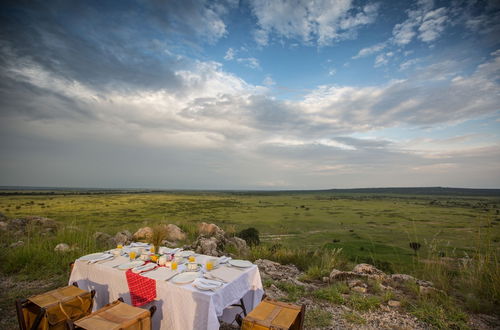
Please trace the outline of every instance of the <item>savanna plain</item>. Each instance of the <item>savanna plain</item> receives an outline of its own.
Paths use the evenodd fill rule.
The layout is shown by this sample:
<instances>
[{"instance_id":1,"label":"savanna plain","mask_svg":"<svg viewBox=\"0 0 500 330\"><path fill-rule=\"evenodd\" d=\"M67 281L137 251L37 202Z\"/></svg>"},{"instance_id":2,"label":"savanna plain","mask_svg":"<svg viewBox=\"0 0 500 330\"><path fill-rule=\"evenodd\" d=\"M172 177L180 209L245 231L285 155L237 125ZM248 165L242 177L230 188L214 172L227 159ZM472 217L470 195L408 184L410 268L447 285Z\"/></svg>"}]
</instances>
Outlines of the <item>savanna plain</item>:
<instances>
[{"instance_id":1,"label":"savanna plain","mask_svg":"<svg viewBox=\"0 0 500 330\"><path fill-rule=\"evenodd\" d=\"M28 228L25 232L0 231L0 316L0 328L9 329L16 327L14 300L67 284L68 278L68 264L79 256L109 248L94 239L94 232L103 232L112 235L121 230L135 231L141 227L167 223L176 224L188 234L183 246L196 239L198 224L202 222L213 223L224 229L227 233L236 235L243 230L252 227L259 232L260 244L251 246L249 254L243 257L253 260L264 258L285 264L293 263L304 273L303 281L319 281L334 268L350 270L354 264L369 263L388 273L404 273L433 282L443 295L432 299L415 297L406 303L407 310L432 326L438 328L468 328L467 315L471 313L484 313L497 316L500 300L500 271L499 267L500 243L500 196L455 196L411 194L311 192L213 192L69 191L58 190L54 191L3 191L0 197L0 212L5 219L39 216L54 219L58 224L57 230L49 234ZM292 302L301 295L310 295L311 299L328 299L328 295L306 292L293 286L283 287ZM321 310L312 310L307 325L321 327L322 317ZM56 253L53 248L62 241L73 247L68 253ZM24 243L16 247L10 247L20 240ZM328 288L335 297L336 287ZM435 315L438 306L441 314ZM359 321L354 314L353 322Z\"/></svg>"}]
</instances>

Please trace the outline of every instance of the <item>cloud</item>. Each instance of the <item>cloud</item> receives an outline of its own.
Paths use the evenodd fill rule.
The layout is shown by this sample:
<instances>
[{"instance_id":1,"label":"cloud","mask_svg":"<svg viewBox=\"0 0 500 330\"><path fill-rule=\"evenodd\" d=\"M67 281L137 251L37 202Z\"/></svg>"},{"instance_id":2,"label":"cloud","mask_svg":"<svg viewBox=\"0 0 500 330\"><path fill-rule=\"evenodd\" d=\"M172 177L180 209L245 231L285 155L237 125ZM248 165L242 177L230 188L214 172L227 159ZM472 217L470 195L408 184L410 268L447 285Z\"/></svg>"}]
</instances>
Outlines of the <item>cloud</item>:
<instances>
[{"instance_id":1,"label":"cloud","mask_svg":"<svg viewBox=\"0 0 500 330\"><path fill-rule=\"evenodd\" d=\"M270 75L267 75L264 79L262 83L263 83L264 86L268 86L268 87L276 85L276 83L272 78Z\"/></svg>"},{"instance_id":2,"label":"cloud","mask_svg":"<svg viewBox=\"0 0 500 330\"><path fill-rule=\"evenodd\" d=\"M350 0L331 1L325 0L312 2L308 1L290 1L254 0L250 2L251 11L257 19L258 28L254 33L255 40L260 45L267 45L271 36L281 39L299 40L306 44L316 44L320 46L330 45L337 41L354 37L358 29L375 21L378 11L378 4L368 4L362 7L354 7Z\"/></svg>"},{"instance_id":3,"label":"cloud","mask_svg":"<svg viewBox=\"0 0 500 330\"><path fill-rule=\"evenodd\" d=\"M248 57L250 58L237 58L237 62L239 63L243 63L246 66L252 69L260 69L260 65L259 60L253 57Z\"/></svg>"},{"instance_id":4,"label":"cloud","mask_svg":"<svg viewBox=\"0 0 500 330\"><path fill-rule=\"evenodd\" d=\"M448 10L444 7L433 10L434 5L432 0L420 0L414 8L406 11L408 18L401 23L395 25L393 29L393 35L392 42L400 47L408 44L417 36L422 41L428 43L435 41L444 32L448 18Z\"/></svg>"},{"instance_id":5,"label":"cloud","mask_svg":"<svg viewBox=\"0 0 500 330\"><path fill-rule=\"evenodd\" d=\"M236 53L234 49L233 48L229 48L226 53L224 57L225 60L229 61L234 59Z\"/></svg>"},{"instance_id":6,"label":"cloud","mask_svg":"<svg viewBox=\"0 0 500 330\"><path fill-rule=\"evenodd\" d=\"M377 53L381 51L385 48L387 44L384 42L382 42L366 48L361 49L358 53L358 54L352 57L352 59L356 59L364 57Z\"/></svg>"}]
</instances>

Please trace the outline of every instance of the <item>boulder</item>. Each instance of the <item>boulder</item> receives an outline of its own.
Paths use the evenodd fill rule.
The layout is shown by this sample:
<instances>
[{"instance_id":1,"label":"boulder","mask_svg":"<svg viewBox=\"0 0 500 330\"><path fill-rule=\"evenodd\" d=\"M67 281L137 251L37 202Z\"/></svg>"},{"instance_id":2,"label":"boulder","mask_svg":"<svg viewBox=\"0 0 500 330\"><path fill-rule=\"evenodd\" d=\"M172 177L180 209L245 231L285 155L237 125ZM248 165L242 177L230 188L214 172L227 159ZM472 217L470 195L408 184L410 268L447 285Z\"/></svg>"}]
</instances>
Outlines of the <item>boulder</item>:
<instances>
[{"instance_id":1,"label":"boulder","mask_svg":"<svg viewBox=\"0 0 500 330\"><path fill-rule=\"evenodd\" d=\"M68 244L64 243L60 243L55 246L54 251L59 252L67 252L71 250Z\"/></svg>"},{"instance_id":2,"label":"boulder","mask_svg":"<svg viewBox=\"0 0 500 330\"><path fill-rule=\"evenodd\" d=\"M351 288L352 291L360 293L365 293L367 292L367 288L358 286L354 286L356 287Z\"/></svg>"},{"instance_id":3,"label":"boulder","mask_svg":"<svg viewBox=\"0 0 500 330\"><path fill-rule=\"evenodd\" d=\"M368 264L359 264L354 267L353 272L357 274L367 275L370 278L381 280L385 278L387 275L383 272L375 267L375 266Z\"/></svg>"},{"instance_id":4,"label":"boulder","mask_svg":"<svg viewBox=\"0 0 500 330\"><path fill-rule=\"evenodd\" d=\"M433 287L433 283L432 282L418 279L410 275L406 274L392 274L391 276L390 274L390 278L393 282L400 283L411 282L415 283L420 286L425 287Z\"/></svg>"},{"instance_id":5,"label":"boulder","mask_svg":"<svg viewBox=\"0 0 500 330\"><path fill-rule=\"evenodd\" d=\"M349 283L347 283L350 288L358 287L362 287L367 288L366 282L365 284L362 280L356 279L352 279L347 282Z\"/></svg>"},{"instance_id":6,"label":"boulder","mask_svg":"<svg viewBox=\"0 0 500 330\"><path fill-rule=\"evenodd\" d=\"M352 279L364 279L368 278L368 275L366 274L357 273L348 271L341 271L333 268L329 276L331 281L338 281Z\"/></svg>"},{"instance_id":7,"label":"boulder","mask_svg":"<svg viewBox=\"0 0 500 330\"><path fill-rule=\"evenodd\" d=\"M186 234L177 226L173 224L170 224L166 225L167 236L166 239L169 241L180 241L186 239Z\"/></svg>"},{"instance_id":8,"label":"boulder","mask_svg":"<svg viewBox=\"0 0 500 330\"><path fill-rule=\"evenodd\" d=\"M238 237L230 237L232 238L228 238L226 242L226 245L232 246L236 250L239 255L246 255L249 251L249 249L246 243L246 241Z\"/></svg>"},{"instance_id":9,"label":"boulder","mask_svg":"<svg viewBox=\"0 0 500 330\"><path fill-rule=\"evenodd\" d=\"M153 229L150 227L141 227L143 228L139 228L133 235L133 239L136 240L149 240L152 238L153 234Z\"/></svg>"},{"instance_id":10,"label":"boulder","mask_svg":"<svg viewBox=\"0 0 500 330\"><path fill-rule=\"evenodd\" d=\"M223 230L218 227L218 226L214 224L210 224L203 222L202 223L198 225L198 228L199 234L203 235L208 236L219 234L222 232L223 234Z\"/></svg>"},{"instance_id":11,"label":"boulder","mask_svg":"<svg viewBox=\"0 0 500 330\"><path fill-rule=\"evenodd\" d=\"M259 259L254 262L259 268L260 272L264 275L273 279L278 280L296 278L300 273L297 267L293 265L282 265L276 262L264 259Z\"/></svg>"},{"instance_id":12,"label":"boulder","mask_svg":"<svg viewBox=\"0 0 500 330\"><path fill-rule=\"evenodd\" d=\"M124 231L117 232L114 237L114 241L116 245L120 244L123 245L127 245L131 243L133 238L131 233L127 230L122 230Z\"/></svg>"},{"instance_id":13,"label":"boulder","mask_svg":"<svg viewBox=\"0 0 500 330\"><path fill-rule=\"evenodd\" d=\"M58 230L58 225L56 221L52 219L38 216L29 216L24 218L18 218L10 220L8 223L9 230L16 231L20 231L24 233L30 228L35 228L43 233L54 233Z\"/></svg>"},{"instance_id":14,"label":"boulder","mask_svg":"<svg viewBox=\"0 0 500 330\"><path fill-rule=\"evenodd\" d=\"M11 244L10 243L10 248L15 248L24 246L24 242L20 240L20 241L15 242Z\"/></svg>"},{"instance_id":15,"label":"boulder","mask_svg":"<svg viewBox=\"0 0 500 330\"><path fill-rule=\"evenodd\" d=\"M94 238L98 244L105 245L114 245L115 243L113 238L109 234L101 232L95 232L93 235Z\"/></svg>"},{"instance_id":16,"label":"boulder","mask_svg":"<svg viewBox=\"0 0 500 330\"><path fill-rule=\"evenodd\" d=\"M216 238L215 237L211 237L207 238L203 237L197 240L197 245L195 249L196 253L205 254L205 255L214 256L218 257L220 255L218 251L218 242Z\"/></svg>"}]
</instances>

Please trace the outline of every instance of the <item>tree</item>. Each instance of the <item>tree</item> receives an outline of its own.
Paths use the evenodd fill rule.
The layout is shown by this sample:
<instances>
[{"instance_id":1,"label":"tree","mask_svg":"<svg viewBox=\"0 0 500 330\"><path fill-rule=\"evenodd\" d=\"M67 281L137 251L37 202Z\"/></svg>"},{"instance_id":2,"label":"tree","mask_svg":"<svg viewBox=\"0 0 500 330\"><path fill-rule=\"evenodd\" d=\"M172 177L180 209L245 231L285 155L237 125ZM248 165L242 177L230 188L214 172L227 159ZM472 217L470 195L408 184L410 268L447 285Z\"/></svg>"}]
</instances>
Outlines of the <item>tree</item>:
<instances>
[{"instance_id":1,"label":"tree","mask_svg":"<svg viewBox=\"0 0 500 330\"><path fill-rule=\"evenodd\" d=\"M260 243L259 233L257 229L256 229L252 227L240 231L237 235L237 236L245 240L248 245L250 246L259 245Z\"/></svg>"},{"instance_id":2,"label":"tree","mask_svg":"<svg viewBox=\"0 0 500 330\"><path fill-rule=\"evenodd\" d=\"M417 251L420 249L421 245L420 243L416 242L410 242L409 245L414 251L415 253L415 255L417 255Z\"/></svg>"}]
</instances>

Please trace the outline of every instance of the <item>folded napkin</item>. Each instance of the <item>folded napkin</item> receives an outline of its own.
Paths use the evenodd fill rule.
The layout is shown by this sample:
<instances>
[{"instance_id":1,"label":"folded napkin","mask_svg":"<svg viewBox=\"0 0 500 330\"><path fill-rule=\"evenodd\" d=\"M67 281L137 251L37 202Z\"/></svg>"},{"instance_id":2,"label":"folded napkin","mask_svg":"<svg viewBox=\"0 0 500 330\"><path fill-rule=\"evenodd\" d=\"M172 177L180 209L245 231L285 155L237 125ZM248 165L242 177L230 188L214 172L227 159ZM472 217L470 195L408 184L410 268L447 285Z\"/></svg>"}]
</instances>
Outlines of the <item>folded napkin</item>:
<instances>
[{"instance_id":1,"label":"folded napkin","mask_svg":"<svg viewBox=\"0 0 500 330\"><path fill-rule=\"evenodd\" d=\"M159 250L159 254L165 254L167 253L174 254L182 250L181 248L172 248L164 247L160 247Z\"/></svg>"},{"instance_id":2,"label":"folded napkin","mask_svg":"<svg viewBox=\"0 0 500 330\"><path fill-rule=\"evenodd\" d=\"M223 256L219 258L219 264L223 264L228 262L228 261L232 259L231 257L229 257Z\"/></svg>"},{"instance_id":3,"label":"folded napkin","mask_svg":"<svg viewBox=\"0 0 500 330\"><path fill-rule=\"evenodd\" d=\"M215 279L219 279L224 281L227 282L231 282L243 274L243 272L239 269L232 268L224 266L225 267L220 267L207 273L208 275L209 276Z\"/></svg>"},{"instance_id":4,"label":"folded napkin","mask_svg":"<svg viewBox=\"0 0 500 330\"><path fill-rule=\"evenodd\" d=\"M141 276L160 281L162 281L166 280L170 278L174 275L181 272L178 268L177 270L172 270L168 268L164 267L160 267L155 270L144 274Z\"/></svg>"},{"instance_id":5,"label":"folded napkin","mask_svg":"<svg viewBox=\"0 0 500 330\"><path fill-rule=\"evenodd\" d=\"M130 248L137 247L149 247L150 244L141 242L135 242L131 243L128 247L132 247Z\"/></svg>"},{"instance_id":6,"label":"folded napkin","mask_svg":"<svg viewBox=\"0 0 500 330\"><path fill-rule=\"evenodd\" d=\"M99 261L108 260L106 259L111 259L115 256L111 254L104 254L100 257L95 259L90 260L89 263L95 263Z\"/></svg>"},{"instance_id":7,"label":"folded napkin","mask_svg":"<svg viewBox=\"0 0 500 330\"><path fill-rule=\"evenodd\" d=\"M156 298L156 281L152 279L133 273L130 269L126 271L126 277L128 285L132 303L132 305L137 307L142 306L152 301Z\"/></svg>"},{"instance_id":8,"label":"folded napkin","mask_svg":"<svg viewBox=\"0 0 500 330\"><path fill-rule=\"evenodd\" d=\"M223 283L219 281L202 278L196 278L193 282L193 286L197 287L198 289L205 290L214 290L220 288L223 284Z\"/></svg>"}]
</instances>

